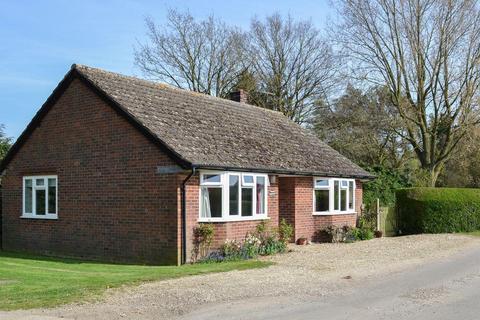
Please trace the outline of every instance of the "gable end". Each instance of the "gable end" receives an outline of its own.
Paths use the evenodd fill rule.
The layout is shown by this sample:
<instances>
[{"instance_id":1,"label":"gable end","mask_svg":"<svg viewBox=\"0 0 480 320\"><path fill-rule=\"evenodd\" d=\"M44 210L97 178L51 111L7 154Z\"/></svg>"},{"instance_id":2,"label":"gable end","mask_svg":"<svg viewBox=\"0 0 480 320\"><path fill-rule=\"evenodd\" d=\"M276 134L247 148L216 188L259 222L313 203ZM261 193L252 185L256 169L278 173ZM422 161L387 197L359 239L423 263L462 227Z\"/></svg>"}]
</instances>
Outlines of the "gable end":
<instances>
[{"instance_id":1,"label":"gable end","mask_svg":"<svg viewBox=\"0 0 480 320\"><path fill-rule=\"evenodd\" d=\"M136 119L126 110L116 102L107 94L79 72L75 68L74 64L71 70L65 76L45 102L22 133L17 140L12 146L2 162L0 164L0 174L4 172L8 165L15 155L29 138L31 134L41 121L55 104L72 82L74 79L78 79L110 106L119 114L143 134L148 139L156 145L181 167L185 169L189 168L193 165L182 157L158 137Z\"/></svg>"}]
</instances>

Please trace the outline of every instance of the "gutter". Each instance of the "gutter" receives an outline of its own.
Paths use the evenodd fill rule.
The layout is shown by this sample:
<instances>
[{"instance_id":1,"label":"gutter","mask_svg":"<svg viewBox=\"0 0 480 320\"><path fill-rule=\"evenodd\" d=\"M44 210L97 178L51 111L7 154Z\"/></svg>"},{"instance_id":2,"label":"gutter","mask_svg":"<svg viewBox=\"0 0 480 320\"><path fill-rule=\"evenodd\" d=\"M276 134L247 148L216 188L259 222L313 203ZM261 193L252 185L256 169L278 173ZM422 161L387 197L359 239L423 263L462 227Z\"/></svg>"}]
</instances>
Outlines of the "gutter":
<instances>
[{"instance_id":1,"label":"gutter","mask_svg":"<svg viewBox=\"0 0 480 320\"><path fill-rule=\"evenodd\" d=\"M213 170L226 171L251 172L266 173L283 175L302 176L313 176L333 178L353 178L366 181L373 180L377 177L373 174L369 174L367 171L367 175L353 174L354 175L344 174L330 174L315 172L310 172L294 171L282 169L262 168L243 168L223 166L213 165L206 165L194 164L197 169Z\"/></svg>"},{"instance_id":2,"label":"gutter","mask_svg":"<svg viewBox=\"0 0 480 320\"><path fill-rule=\"evenodd\" d=\"M181 263L182 265L186 263L187 252L187 248L186 241L187 243L186 218L186 184L189 180L195 173L197 168L193 167L192 167L191 171L187 177L183 180L181 187L181 222L182 226L181 230L182 236L182 242Z\"/></svg>"}]
</instances>

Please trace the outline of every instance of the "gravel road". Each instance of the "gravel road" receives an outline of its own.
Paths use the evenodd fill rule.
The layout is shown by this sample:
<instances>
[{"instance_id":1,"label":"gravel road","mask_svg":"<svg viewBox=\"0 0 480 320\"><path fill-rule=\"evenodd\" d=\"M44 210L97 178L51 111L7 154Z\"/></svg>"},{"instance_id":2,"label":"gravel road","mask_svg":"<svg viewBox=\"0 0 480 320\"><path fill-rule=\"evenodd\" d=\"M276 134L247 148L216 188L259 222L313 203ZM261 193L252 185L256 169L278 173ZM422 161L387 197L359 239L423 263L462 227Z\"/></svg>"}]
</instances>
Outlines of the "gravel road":
<instances>
[{"instance_id":1,"label":"gravel road","mask_svg":"<svg viewBox=\"0 0 480 320\"><path fill-rule=\"evenodd\" d=\"M478 248L480 254L480 239L458 235L419 235L394 238L385 238L348 244L315 244L307 246L291 246L292 252L266 259L276 262L276 265L262 269L203 275L165 281L148 283L135 287L127 287L110 291L103 300L95 303L69 305L53 309L45 309L0 313L0 319L171 319L175 317L189 319L212 319L212 311L221 315L221 310L225 311L224 317L217 319L246 319L240 312L236 318L234 310L243 311L258 308L258 315L262 314L261 309L265 312L282 310L281 306L299 306L316 312L313 306L321 304L324 308L328 305L335 306L335 297L342 296L358 299L355 294L363 284L373 285L377 282L381 284L376 292L380 298L387 279L438 261L443 261L459 253L468 252ZM419 287L415 290L406 291L408 301L432 301L443 296L444 288ZM277 306L274 310L265 308L270 305Z\"/></svg>"},{"instance_id":2,"label":"gravel road","mask_svg":"<svg viewBox=\"0 0 480 320\"><path fill-rule=\"evenodd\" d=\"M348 290L341 291L326 297L311 297L300 299L282 297L278 298L264 297L239 301L232 304L213 304L202 307L180 318L183 320L200 319L217 320L238 319L253 320L289 320L293 319L312 320L322 319L339 320L374 319L382 320L393 319L452 320L450 319L478 320L480 312L480 244L459 253L454 254L446 258L427 262L414 268L409 268L403 271L353 282L349 286Z\"/></svg>"}]
</instances>

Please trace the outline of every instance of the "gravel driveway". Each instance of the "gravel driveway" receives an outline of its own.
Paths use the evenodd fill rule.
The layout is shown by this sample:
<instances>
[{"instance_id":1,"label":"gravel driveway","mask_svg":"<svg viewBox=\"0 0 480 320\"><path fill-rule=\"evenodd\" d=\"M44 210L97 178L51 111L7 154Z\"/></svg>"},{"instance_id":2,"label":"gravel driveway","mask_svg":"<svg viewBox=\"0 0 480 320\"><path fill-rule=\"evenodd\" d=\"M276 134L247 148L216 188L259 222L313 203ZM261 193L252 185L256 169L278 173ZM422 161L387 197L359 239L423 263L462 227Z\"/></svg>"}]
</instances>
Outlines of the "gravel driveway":
<instances>
[{"instance_id":1,"label":"gravel driveway","mask_svg":"<svg viewBox=\"0 0 480 320\"><path fill-rule=\"evenodd\" d=\"M277 263L266 269L261 269L204 275L144 284L137 287L127 287L110 291L103 301L80 305L69 305L54 309L21 311L10 313L0 313L0 319L41 319L56 318L89 319L168 319L188 313L203 305L215 303L224 303L259 297L294 297L298 299L327 296L333 294L346 294L353 288L352 284L365 279L395 273L410 267L457 253L470 247L480 245L480 239L458 235L419 235L394 238L385 238L348 244L316 244L305 246L291 246L292 253L266 258Z\"/></svg>"}]
</instances>

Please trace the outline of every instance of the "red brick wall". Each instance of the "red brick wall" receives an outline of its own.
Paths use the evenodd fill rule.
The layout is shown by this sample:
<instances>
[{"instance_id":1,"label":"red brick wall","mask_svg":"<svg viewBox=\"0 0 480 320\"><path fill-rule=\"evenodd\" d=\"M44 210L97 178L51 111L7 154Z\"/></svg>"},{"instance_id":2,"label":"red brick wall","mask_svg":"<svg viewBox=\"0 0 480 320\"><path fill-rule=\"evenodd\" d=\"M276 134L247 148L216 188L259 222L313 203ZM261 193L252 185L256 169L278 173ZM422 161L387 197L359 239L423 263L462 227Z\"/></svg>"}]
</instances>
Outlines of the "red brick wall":
<instances>
[{"instance_id":1,"label":"red brick wall","mask_svg":"<svg viewBox=\"0 0 480 320\"><path fill-rule=\"evenodd\" d=\"M278 181L279 197L279 215L280 219L284 219L295 228L295 179L287 177L279 177Z\"/></svg>"},{"instance_id":2,"label":"red brick wall","mask_svg":"<svg viewBox=\"0 0 480 320\"><path fill-rule=\"evenodd\" d=\"M119 261L142 261L161 264L174 264L178 263L177 238L177 176L156 174L157 166L174 165L173 161L122 117L78 80L74 80L9 164L6 175L2 180L3 190L3 248L9 250ZM37 174L58 174L58 220L21 219L22 203L22 176Z\"/></svg>"},{"instance_id":3,"label":"red brick wall","mask_svg":"<svg viewBox=\"0 0 480 320\"><path fill-rule=\"evenodd\" d=\"M281 177L279 180L279 187L280 193L279 201L280 219L285 218L288 222L294 226L294 238L297 239L301 237L305 237L311 240L316 240L315 232L330 225L344 226L345 225L355 226L356 222L357 214L325 215L313 215L313 177ZM356 185L355 197L356 203L356 212L360 213L362 198L362 183L357 180Z\"/></svg>"},{"instance_id":4,"label":"red brick wall","mask_svg":"<svg viewBox=\"0 0 480 320\"><path fill-rule=\"evenodd\" d=\"M198 226L199 212L199 175L197 174L190 178L187 184L186 190L187 204L186 208L187 220L187 260L189 261L191 258L194 240L193 232L194 228ZM212 249L217 249L227 240L242 240L248 232L254 231L256 227L261 220L255 220L251 221L217 222L213 223L215 230L215 237L212 245ZM277 228L279 219L278 218L278 179L274 184L270 175L270 185L268 189L268 209L269 225ZM187 175L179 175L179 181L182 181ZM179 243L178 250L181 250L181 244Z\"/></svg>"}]
</instances>

